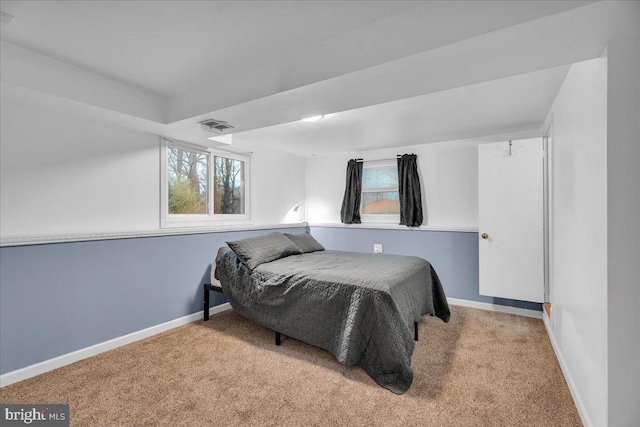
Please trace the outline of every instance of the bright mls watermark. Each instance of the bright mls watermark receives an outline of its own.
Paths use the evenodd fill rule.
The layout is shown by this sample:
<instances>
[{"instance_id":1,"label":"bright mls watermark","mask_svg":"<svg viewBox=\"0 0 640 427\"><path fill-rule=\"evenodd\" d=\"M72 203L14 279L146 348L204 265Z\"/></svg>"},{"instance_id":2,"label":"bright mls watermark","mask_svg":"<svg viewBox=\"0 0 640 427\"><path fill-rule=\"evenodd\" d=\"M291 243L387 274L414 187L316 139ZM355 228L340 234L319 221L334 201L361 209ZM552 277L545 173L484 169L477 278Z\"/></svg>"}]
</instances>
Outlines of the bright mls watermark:
<instances>
[{"instance_id":1,"label":"bright mls watermark","mask_svg":"<svg viewBox=\"0 0 640 427\"><path fill-rule=\"evenodd\" d=\"M0 426L13 426L26 425L42 427L58 427L69 426L69 404L0 404Z\"/></svg>"}]
</instances>

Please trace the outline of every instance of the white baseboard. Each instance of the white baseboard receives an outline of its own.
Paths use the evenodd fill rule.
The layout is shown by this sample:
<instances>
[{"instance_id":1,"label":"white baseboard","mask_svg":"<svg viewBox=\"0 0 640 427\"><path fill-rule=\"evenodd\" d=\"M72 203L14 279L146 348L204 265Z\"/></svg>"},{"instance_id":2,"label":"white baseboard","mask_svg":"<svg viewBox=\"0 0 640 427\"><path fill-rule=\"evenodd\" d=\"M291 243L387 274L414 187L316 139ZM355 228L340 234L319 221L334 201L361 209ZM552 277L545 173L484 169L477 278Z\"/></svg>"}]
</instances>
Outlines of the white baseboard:
<instances>
[{"instance_id":1,"label":"white baseboard","mask_svg":"<svg viewBox=\"0 0 640 427\"><path fill-rule=\"evenodd\" d=\"M10 372L0 375L0 388L41 374L70 364L75 362L116 348L157 334L195 321L203 318L203 310L195 313L170 321L138 331L116 338L88 347L44 361ZM212 315L231 309L230 303L225 303L211 308L208 312Z\"/></svg>"},{"instance_id":2,"label":"white baseboard","mask_svg":"<svg viewBox=\"0 0 640 427\"><path fill-rule=\"evenodd\" d=\"M575 404L582 422L585 427L591 427L592 425L585 408L584 404L581 399L562 353L558 344L551 326L549 318L545 312L542 318L556 356Z\"/></svg>"},{"instance_id":3,"label":"white baseboard","mask_svg":"<svg viewBox=\"0 0 640 427\"><path fill-rule=\"evenodd\" d=\"M480 309L518 315L540 319L542 318L542 311L539 311L521 308L480 302L453 298L447 298L449 304L463 306Z\"/></svg>"}]
</instances>

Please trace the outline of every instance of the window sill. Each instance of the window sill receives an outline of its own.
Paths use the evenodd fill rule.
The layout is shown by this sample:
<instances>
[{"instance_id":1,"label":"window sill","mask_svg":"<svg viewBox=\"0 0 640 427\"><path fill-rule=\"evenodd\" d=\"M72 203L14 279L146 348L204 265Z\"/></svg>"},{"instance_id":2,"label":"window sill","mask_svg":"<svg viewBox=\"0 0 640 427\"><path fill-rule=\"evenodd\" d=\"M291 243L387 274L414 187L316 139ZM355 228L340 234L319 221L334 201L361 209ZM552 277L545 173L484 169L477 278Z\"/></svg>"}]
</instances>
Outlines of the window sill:
<instances>
[{"instance_id":1,"label":"window sill","mask_svg":"<svg viewBox=\"0 0 640 427\"><path fill-rule=\"evenodd\" d=\"M274 224L262 224L258 225L250 224L220 225L213 227L181 228L140 231L119 232L105 233L88 233L66 234L3 237L0 241L0 247L23 246L46 244L79 242L86 241L110 240L180 235L203 234L224 232L262 230L289 228L307 227L308 223L302 223Z\"/></svg>"},{"instance_id":2,"label":"window sill","mask_svg":"<svg viewBox=\"0 0 640 427\"><path fill-rule=\"evenodd\" d=\"M415 231L432 231L455 232L470 232L477 233L479 227L438 225L434 226L423 225L418 227L408 227L403 225L384 223L371 223L353 224L331 223L309 223L309 227L336 228L374 229L394 230Z\"/></svg>"}]
</instances>

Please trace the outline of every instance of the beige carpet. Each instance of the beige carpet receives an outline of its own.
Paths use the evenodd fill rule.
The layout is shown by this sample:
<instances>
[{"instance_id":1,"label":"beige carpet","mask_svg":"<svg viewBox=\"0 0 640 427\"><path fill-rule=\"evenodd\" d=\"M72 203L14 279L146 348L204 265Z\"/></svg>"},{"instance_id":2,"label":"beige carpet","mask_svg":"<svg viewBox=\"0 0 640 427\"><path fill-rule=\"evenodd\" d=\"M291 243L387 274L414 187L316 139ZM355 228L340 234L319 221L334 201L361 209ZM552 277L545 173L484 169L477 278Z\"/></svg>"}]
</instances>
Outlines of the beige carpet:
<instances>
[{"instance_id":1,"label":"beige carpet","mask_svg":"<svg viewBox=\"0 0 640 427\"><path fill-rule=\"evenodd\" d=\"M0 403L70 403L71 425L78 426L309 426L314 425L365 426L573 426L581 423L541 320L452 306L452 322L445 324L435 317L424 317L420 325L420 338L413 356L414 383L406 394L398 396L376 385L361 368L342 366L328 353L284 336L281 348L274 346L272 332L249 321L233 311L220 313L207 322L199 321L102 354L22 382L0 389Z\"/></svg>"}]
</instances>

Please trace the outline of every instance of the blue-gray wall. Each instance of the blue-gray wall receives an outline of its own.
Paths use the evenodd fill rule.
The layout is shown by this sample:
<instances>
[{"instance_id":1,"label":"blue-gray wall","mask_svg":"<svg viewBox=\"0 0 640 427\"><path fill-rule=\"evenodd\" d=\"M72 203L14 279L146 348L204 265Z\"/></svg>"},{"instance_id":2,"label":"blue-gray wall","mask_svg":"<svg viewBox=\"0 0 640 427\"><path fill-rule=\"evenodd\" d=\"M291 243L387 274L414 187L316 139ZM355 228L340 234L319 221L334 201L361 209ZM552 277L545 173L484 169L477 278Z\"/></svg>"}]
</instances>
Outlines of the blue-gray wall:
<instances>
[{"instance_id":1,"label":"blue-gray wall","mask_svg":"<svg viewBox=\"0 0 640 427\"><path fill-rule=\"evenodd\" d=\"M264 234L270 231L303 232L305 227L284 229L228 232L21 246L0 248L0 370L2 374L194 313L202 310L202 284L209 281L211 263L220 247L227 241ZM311 227L312 234L328 249L364 252L372 252L374 243L381 243L385 253L420 256L430 261L439 275L448 297L540 310L540 304L481 296L478 292L478 254L477 233ZM212 307L226 302L223 296L212 293Z\"/></svg>"},{"instance_id":2,"label":"blue-gray wall","mask_svg":"<svg viewBox=\"0 0 640 427\"><path fill-rule=\"evenodd\" d=\"M418 256L430 261L440 278L447 297L542 311L542 304L479 295L479 273L478 232L428 231L404 229L393 230L334 227L311 227L310 231L318 241L328 249L361 252L373 252L373 244L383 244L383 253Z\"/></svg>"},{"instance_id":3,"label":"blue-gray wall","mask_svg":"<svg viewBox=\"0 0 640 427\"><path fill-rule=\"evenodd\" d=\"M286 232L303 232L306 228L298 228L169 236L21 246L0 248L0 373L6 373L118 337L185 316L202 310L202 284L209 281L210 265L218 250L225 242L275 231ZM227 302L222 296L211 292L212 306Z\"/></svg>"}]
</instances>

